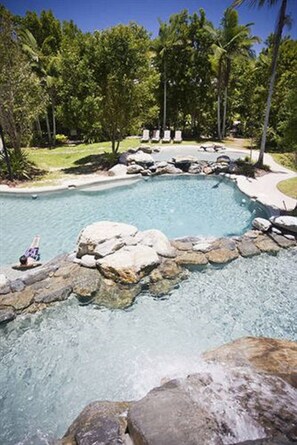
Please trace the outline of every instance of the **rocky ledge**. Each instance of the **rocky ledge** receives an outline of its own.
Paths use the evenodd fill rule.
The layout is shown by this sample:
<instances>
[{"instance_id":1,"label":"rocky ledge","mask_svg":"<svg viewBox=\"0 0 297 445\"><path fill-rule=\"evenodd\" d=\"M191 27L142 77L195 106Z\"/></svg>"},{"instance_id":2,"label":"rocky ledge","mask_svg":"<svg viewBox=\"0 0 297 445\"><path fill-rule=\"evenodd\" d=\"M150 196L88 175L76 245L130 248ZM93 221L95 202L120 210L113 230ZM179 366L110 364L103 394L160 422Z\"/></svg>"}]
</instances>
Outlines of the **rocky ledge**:
<instances>
[{"instance_id":1,"label":"rocky ledge","mask_svg":"<svg viewBox=\"0 0 297 445\"><path fill-rule=\"evenodd\" d=\"M231 160L229 156L222 154L218 155L216 161L199 160L192 156L181 155L171 159L171 161L155 161L152 155L150 153L156 148L145 147L135 150L130 150L122 154L119 159L119 164L116 165L109 170L109 176L115 176L128 174L140 174L144 176L153 176L167 174L179 174L183 173L198 174L205 174L205 175L222 173L239 174L241 171L240 165L236 162Z\"/></svg>"},{"instance_id":2,"label":"rocky ledge","mask_svg":"<svg viewBox=\"0 0 297 445\"><path fill-rule=\"evenodd\" d=\"M240 257L250 257L262 253L276 254L280 249L296 246L297 228L297 218L284 216L267 220L258 217L253 221L254 229L239 237L213 239L202 239L191 237L169 241L165 235L158 230L139 231L136 227L127 224L105 221L97 222L83 229L79 236L75 253L58 257L44 266L23 274L19 279L10 280L4 275L0 275L0 324L13 320L17 315L33 313L67 298L74 293L81 303L92 303L110 308L125 308L131 305L136 297L141 291L146 290L153 296L161 296L168 293L182 280L188 277L189 269L203 267L209 264L222 265Z\"/></svg>"},{"instance_id":3,"label":"rocky ledge","mask_svg":"<svg viewBox=\"0 0 297 445\"><path fill-rule=\"evenodd\" d=\"M290 341L248 337L234 341L211 352L204 354L200 372L183 378L169 381L157 388L152 389L142 400L133 402L117 402L99 401L89 404L67 430L63 438L56 442L56 445L109 445L113 444L140 445L223 445L227 444L282 445L296 443L297 439L297 373L297 343Z\"/></svg>"}]
</instances>

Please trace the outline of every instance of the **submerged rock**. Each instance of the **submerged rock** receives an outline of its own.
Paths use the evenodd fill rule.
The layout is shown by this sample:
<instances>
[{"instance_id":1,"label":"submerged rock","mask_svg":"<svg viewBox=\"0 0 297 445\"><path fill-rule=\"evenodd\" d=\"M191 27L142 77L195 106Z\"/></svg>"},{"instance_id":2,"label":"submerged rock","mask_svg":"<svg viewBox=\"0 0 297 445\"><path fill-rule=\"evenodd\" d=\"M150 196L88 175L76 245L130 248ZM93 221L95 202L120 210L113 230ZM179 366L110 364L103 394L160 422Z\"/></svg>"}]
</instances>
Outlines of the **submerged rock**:
<instances>
[{"instance_id":1,"label":"submerged rock","mask_svg":"<svg viewBox=\"0 0 297 445\"><path fill-rule=\"evenodd\" d=\"M240 254L244 257L251 257L257 255L261 253L260 251L250 239L242 239L242 240L238 242L237 247Z\"/></svg>"},{"instance_id":2,"label":"submerged rock","mask_svg":"<svg viewBox=\"0 0 297 445\"><path fill-rule=\"evenodd\" d=\"M6 323L13 320L16 316L16 312L15 311L12 307L6 306L0 306L0 324L5 323Z\"/></svg>"},{"instance_id":3,"label":"submerged rock","mask_svg":"<svg viewBox=\"0 0 297 445\"><path fill-rule=\"evenodd\" d=\"M211 263L218 264L223 264L232 261L240 256L239 255L237 251L238 250L230 250L226 248L221 248L210 251L206 254L207 258Z\"/></svg>"},{"instance_id":4,"label":"submerged rock","mask_svg":"<svg viewBox=\"0 0 297 445\"><path fill-rule=\"evenodd\" d=\"M273 254L277 253L280 249L280 248L269 236L265 235L261 235L257 237L254 242L257 248L261 250L261 252L269 253Z\"/></svg>"},{"instance_id":5,"label":"submerged rock","mask_svg":"<svg viewBox=\"0 0 297 445\"><path fill-rule=\"evenodd\" d=\"M129 307L133 303L136 296L140 293L142 289L142 285L139 283L133 285L117 283L112 280L106 279L103 278L100 284L100 287L95 293L92 300L92 303L112 309L123 309Z\"/></svg>"}]
</instances>

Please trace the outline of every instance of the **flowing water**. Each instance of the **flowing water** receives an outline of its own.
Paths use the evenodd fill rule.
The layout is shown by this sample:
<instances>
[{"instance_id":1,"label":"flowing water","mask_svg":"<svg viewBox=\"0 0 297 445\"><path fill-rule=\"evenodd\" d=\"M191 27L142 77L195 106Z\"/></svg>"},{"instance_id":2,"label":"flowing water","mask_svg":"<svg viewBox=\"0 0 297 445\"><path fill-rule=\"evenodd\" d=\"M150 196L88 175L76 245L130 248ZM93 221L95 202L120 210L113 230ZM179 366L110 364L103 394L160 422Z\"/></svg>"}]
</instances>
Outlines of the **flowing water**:
<instances>
[{"instance_id":1,"label":"flowing water","mask_svg":"<svg viewBox=\"0 0 297 445\"><path fill-rule=\"evenodd\" d=\"M70 252L75 246L75 242L81 229L87 225L100 220L109 220L130 223L142 230L155 228L161 230L170 238L192 235L197 236L217 236L240 235L249 228L254 217L266 215L264 209L241 193L233 183L220 177L183 176L178 178L166 177L143 180L132 185L98 192L76 191L70 190L60 194L38 195L37 200L29 196L0 196L0 211L1 215L0 234L0 266L15 263L31 242L34 235L39 234L41 238L41 260L45 261L63 252Z\"/></svg>"},{"instance_id":2,"label":"flowing water","mask_svg":"<svg viewBox=\"0 0 297 445\"><path fill-rule=\"evenodd\" d=\"M192 272L189 278L164 299L155 299L147 294L142 294L131 308L124 310L107 310L92 306L80 306L74 298L33 316L21 317L0 329L0 444L11 445L17 443L36 444L47 443L46 435L61 436L70 424L88 402L95 400L126 400L139 399L165 378L183 376L205 368L200 358L201 352L246 335L267 336L297 340L297 306L296 301L297 277L296 272L297 248L273 256L263 255L249 259L240 259L220 269L209 267L203 271ZM237 436L246 439L249 428L247 417L236 419ZM254 438L260 434L250 426Z\"/></svg>"}]
</instances>

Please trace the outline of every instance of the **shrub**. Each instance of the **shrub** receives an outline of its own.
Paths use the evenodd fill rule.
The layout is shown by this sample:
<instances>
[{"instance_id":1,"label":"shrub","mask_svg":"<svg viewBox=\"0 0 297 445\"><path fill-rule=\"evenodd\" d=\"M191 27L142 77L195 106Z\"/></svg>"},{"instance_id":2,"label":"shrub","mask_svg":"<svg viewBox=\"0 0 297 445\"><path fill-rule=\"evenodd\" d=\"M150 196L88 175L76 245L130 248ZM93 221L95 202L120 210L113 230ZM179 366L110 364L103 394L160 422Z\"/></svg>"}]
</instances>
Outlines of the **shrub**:
<instances>
[{"instance_id":1,"label":"shrub","mask_svg":"<svg viewBox=\"0 0 297 445\"><path fill-rule=\"evenodd\" d=\"M239 159L236 161L237 169L236 173L239 174L249 177L255 178L255 169L254 164L249 161Z\"/></svg>"},{"instance_id":2,"label":"shrub","mask_svg":"<svg viewBox=\"0 0 297 445\"><path fill-rule=\"evenodd\" d=\"M68 139L69 138L65 135L63 134L57 134L56 137L56 142L59 146L60 145L67 143Z\"/></svg>"},{"instance_id":3,"label":"shrub","mask_svg":"<svg viewBox=\"0 0 297 445\"><path fill-rule=\"evenodd\" d=\"M19 180L26 180L31 179L35 176L41 173L37 168L35 164L31 161L30 161L27 153L23 151L20 153L13 151L15 150L9 150L9 156L10 162L13 178ZM8 171L7 166L5 160L4 154L0 154L0 179L8 179Z\"/></svg>"}]
</instances>

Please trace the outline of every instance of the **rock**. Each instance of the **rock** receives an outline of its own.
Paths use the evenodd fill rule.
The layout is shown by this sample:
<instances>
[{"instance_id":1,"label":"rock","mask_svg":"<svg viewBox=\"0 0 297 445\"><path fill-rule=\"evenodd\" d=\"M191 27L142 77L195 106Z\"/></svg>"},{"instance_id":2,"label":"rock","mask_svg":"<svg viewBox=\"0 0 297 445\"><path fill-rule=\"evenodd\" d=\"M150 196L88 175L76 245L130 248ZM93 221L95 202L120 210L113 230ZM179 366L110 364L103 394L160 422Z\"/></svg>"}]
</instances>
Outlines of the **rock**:
<instances>
[{"instance_id":1,"label":"rock","mask_svg":"<svg viewBox=\"0 0 297 445\"><path fill-rule=\"evenodd\" d=\"M175 167L180 169L185 172L188 172L190 167L192 163L195 163L196 165L197 160L198 159L192 156L179 156L175 158L173 158L173 160Z\"/></svg>"},{"instance_id":2,"label":"rock","mask_svg":"<svg viewBox=\"0 0 297 445\"><path fill-rule=\"evenodd\" d=\"M141 151L145 152L143 153L152 154L153 152L153 148L149 146L141 146L140 149L141 147Z\"/></svg>"},{"instance_id":3,"label":"rock","mask_svg":"<svg viewBox=\"0 0 297 445\"><path fill-rule=\"evenodd\" d=\"M10 292L10 281L6 276L5 274L0 274L0 295L6 294Z\"/></svg>"},{"instance_id":4,"label":"rock","mask_svg":"<svg viewBox=\"0 0 297 445\"><path fill-rule=\"evenodd\" d=\"M114 238L120 239L129 236L134 236L138 231L136 227L127 224L107 221L101 221L92 224L83 229L80 233L77 244L77 257L80 258L86 254L94 254L97 245Z\"/></svg>"},{"instance_id":5,"label":"rock","mask_svg":"<svg viewBox=\"0 0 297 445\"><path fill-rule=\"evenodd\" d=\"M59 287L56 289L51 289L48 291L44 291L35 296L34 299L36 303L51 303L57 301L63 301L67 299L73 291L72 286L65 286L63 287Z\"/></svg>"},{"instance_id":6,"label":"rock","mask_svg":"<svg viewBox=\"0 0 297 445\"><path fill-rule=\"evenodd\" d=\"M81 266L89 268L96 268L96 261L94 255L91 255L87 254L82 256L80 262Z\"/></svg>"},{"instance_id":7,"label":"rock","mask_svg":"<svg viewBox=\"0 0 297 445\"><path fill-rule=\"evenodd\" d=\"M270 238L266 235L259 235L254 241L255 244L257 248L261 250L261 252L271 253L272 254L277 253L280 249L278 245Z\"/></svg>"},{"instance_id":8,"label":"rock","mask_svg":"<svg viewBox=\"0 0 297 445\"><path fill-rule=\"evenodd\" d=\"M141 173L142 176L151 176L153 171L154 171L154 166L152 167L150 167L150 169L143 170Z\"/></svg>"},{"instance_id":9,"label":"rock","mask_svg":"<svg viewBox=\"0 0 297 445\"><path fill-rule=\"evenodd\" d=\"M169 279L174 279L178 277L183 273L183 269L174 261L170 260L164 260L160 265L157 270L159 271L162 277L162 278Z\"/></svg>"},{"instance_id":10,"label":"rock","mask_svg":"<svg viewBox=\"0 0 297 445\"><path fill-rule=\"evenodd\" d=\"M177 264L185 266L190 266L194 265L201 266L206 265L208 262L207 256L202 253L194 252L185 252L178 256L177 256L176 260Z\"/></svg>"},{"instance_id":11,"label":"rock","mask_svg":"<svg viewBox=\"0 0 297 445\"><path fill-rule=\"evenodd\" d=\"M279 234L277 235L282 235L282 231L279 229L275 227L272 227L271 231L274 233Z\"/></svg>"},{"instance_id":12,"label":"rock","mask_svg":"<svg viewBox=\"0 0 297 445\"><path fill-rule=\"evenodd\" d=\"M203 168L203 173L207 174L205 175L211 174L213 173L213 169L210 167L208 166Z\"/></svg>"},{"instance_id":13,"label":"rock","mask_svg":"<svg viewBox=\"0 0 297 445\"><path fill-rule=\"evenodd\" d=\"M143 167L137 164L133 164L135 165L129 165L127 169L127 174L134 174L143 173L141 172L145 169Z\"/></svg>"},{"instance_id":14,"label":"rock","mask_svg":"<svg viewBox=\"0 0 297 445\"><path fill-rule=\"evenodd\" d=\"M17 279L12 281L11 280L10 287L12 292L17 292L21 291L26 287L21 279Z\"/></svg>"},{"instance_id":15,"label":"rock","mask_svg":"<svg viewBox=\"0 0 297 445\"><path fill-rule=\"evenodd\" d=\"M206 254L207 258L211 263L218 264L224 264L238 258L239 254L238 254L237 250L230 250L225 248L221 248L221 249L212 250Z\"/></svg>"},{"instance_id":16,"label":"rock","mask_svg":"<svg viewBox=\"0 0 297 445\"><path fill-rule=\"evenodd\" d=\"M73 278L73 291L79 298L79 299L83 301L92 299L100 288L102 278L100 274L97 269L91 269L80 267L76 274Z\"/></svg>"},{"instance_id":17,"label":"rock","mask_svg":"<svg viewBox=\"0 0 297 445\"><path fill-rule=\"evenodd\" d=\"M203 354L203 359L207 361L213 361L237 367L245 367L249 366L253 368L257 371L280 377L288 383L297 388L297 343L292 341L259 337L244 337Z\"/></svg>"},{"instance_id":18,"label":"rock","mask_svg":"<svg viewBox=\"0 0 297 445\"><path fill-rule=\"evenodd\" d=\"M295 240L296 242L296 239L294 235L288 234L284 234L283 236L289 240Z\"/></svg>"},{"instance_id":19,"label":"rock","mask_svg":"<svg viewBox=\"0 0 297 445\"><path fill-rule=\"evenodd\" d=\"M155 229L151 229L146 231L140 232L134 237L137 243L147 246L152 247L159 255L170 258L175 257L175 250L166 236L160 231Z\"/></svg>"},{"instance_id":20,"label":"rock","mask_svg":"<svg viewBox=\"0 0 297 445\"><path fill-rule=\"evenodd\" d=\"M238 443L235 445L296 445L296 440L292 441L287 438L283 435L277 435L274 439L273 437L262 439L254 440L250 440Z\"/></svg>"},{"instance_id":21,"label":"rock","mask_svg":"<svg viewBox=\"0 0 297 445\"><path fill-rule=\"evenodd\" d=\"M212 247L212 241L202 240L194 244L193 249L193 251L196 251L205 253L210 251Z\"/></svg>"},{"instance_id":22,"label":"rock","mask_svg":"<svg viewBox=\"0 0 297 445\"><path fill-rule=\"evenodd\" d=\"M282 229L284 229L290 232L297 233L297 217L291 216L280 216L276 217L272 217L271 216L270 221L274 226L279 227Z\"/></svg>"},{"instance_id":23,"label":"rock","mask_svg":"<svg viewBox=\"0 0 297 445\"><path fill-rule=\"evenodd\" d=\"M220 155L219 157L218 155L216 162L219 163L230 163L231 161L230 157L226 155Z\"/></svg>"},{"instance_id":24,"label":"rock","mask_svg":"<svg viewBox=\"0 0 297 445\"><path fill-rule=\"evenodd\" d=\"M92 402L81 412L68 429L62 440L62 445L119 445L125 443L125 433L127 425L126 417L126 413L131 403L127 402L106 402Z\"/></svg>"},{"instance_id":25,"label":"rock","mask_svg":"<svg viewBox=\"0 0 297 445\"><path fill-rule=\"evenodd\" d=\"M197 163L192 163L194 164L191 164L188 170L188 173L193 174L200 174L202 170L202 166L201 165Z\"/></svg>"},{"instance_id":26,"label":"rock","mask_svg":"<svg viewBox=\"0 0 297 445\"><path fill-rule=\"evenodd\" d=\"M117 164L110 169L108 171L108 175L111 176L122 176L127 174L127 166L121 163L119 164Z\"/></svg>"},{"instance_id":27,"label":"rock","mask_svg":"<svg viewBox=\"0 0 297 445\"><path fill-rule=\"evenodd\" d=\"M51 269L43 268L30 273L23 277L23 281L26 286L31 285L37 282L42 281L47 278L50 272L50 270Z\"/></svg>"},{"instance_id":28,"label":"rock","mask_svg":"<svg viewBox=\"0 0 297 445\"><path fill-rule=\"evenodd\" d=\"M92 303L112 309L123 309L128 307L132 304L136 297L141 291L142 287L141 283L131 285L116 283L112 280L105 279L103 278L100 285L100 289L95 293L93 298Z\"/></svg>"},{"instance_id":29,"label":"rock","mask_svg":"<svg viewBox=\"0 0 297 445\"><path fill-rule=\"evenodd\" d=\"M236 250L236 244L235 240L228 238L220 238L216 240L215 240L212 245L212 249L221 249Z\"/></svg>"},{"instance_id":30,"label":"rock","mask_svg":"<svg viewBox=\"0 0 297 445\"><path fill-rule=\"evenodd\" d=\"M179 280L175 279L176 280L168 279L163 279L159 281L151 282L149 285L149 291L152 296L160 297L166 295L167 295L176 287Z\"/></svg>"},{"instance_id":31,"label":"rock","mask_svg":"<svg viewBox=\"0 0 297 445\"><path fill-rule=\"evenodd\" d=\"M156 163L157 168L165 168L170 165L165 161L161 161Z\"/></svg>"},{"instance_id":32,"label":"rock","mask_svg":"<svg viewBox=\"0 0 297 445\"><path fill-rule=\"evenodd\" d=\"M244 238L251 239L256 239L261 233L261 231L257 230L251 230L247 232L243 235Z\"/></svg>"},{"instance_id":33,"label":"rock","mask_svg":"<svg viewBox=\"0 0 297 445\"><path fill-rule=\"evenodd\" d=\"M236 443L251 439L273 437L282 434L286 436L293 434L296 423L297 408L295 403L296 391L281 379L273 376L257 372L253 369L224 367L219 365L214 365L197 374L193 374L183 379L169 381L160 387L152 390L141 400L132 405L128 413L128 429L133 442L138 445L195 445Z\"/></svg>"},{"instance_id":34,"label":"rock","mask_svg":"<svg viewBox=\"0 0 297 445\"><path fill-rule=\"evenodd\" d=\"M252 226L257 229L263 232L267 232L270 228L272 225L270 221L266 219L262 218L255 218L252 223Z\"/></svg>"},{"instance_id":35,"label":"rock","mask_svg":"<svg viewBox=\"0 0 297 445\"><path fill-rule=\"evenodd\" d=\"M127 158L132 154L136 153L137 150L133 149L131 149L127 151L122 153L119 158L119 164L129 165L128 164Z\"/></svg>"},{"instance_id":36,"label":"rock","mask_svg":"<svg viewBox=\"0 0 297 445\"><path fill-rule=\"evenodd\" d=\"M168 164L166 167L160 168L158 166L156 173L158 175L167 174L171 174L175 175L176 174L180 174L184 171L179 168L177 168L173 165Z\"/></svg>"},{"instance_id":37,"label":"rock","mask_svg":"<svg viewBox=\"0 0 297 445\"><path fill-rule=\"evenodd\" d=\"M275 233L270 233L269 236L272 240L278 244L281 248L287 248L296 246L296 242L295 239L288 239L284 236L279 235Z\"/></svg>"},{"instance_id":38,"label":"rock","mask_svg":"<svg viewBox=\"0 0 297 445\"><path fill-rule=\"evenodd\" d=\"M146 275L160 263L157 253L150 247L142 245L138 245L136 246L128 246L123 248L111 255L109 255L104 258L97 261L98 266L100 271L106 278L126 284L137 283Z\"/></svg>"},{"instance_id":39,"label":"rock","mask_svg":"<svg viewBox=\"0 0 297 445\"><path fill-rule=\"evenodd\" d=\"M16 314L13 308L11 307L0 306L0 324L5 323L6 323L13 320L16 316Z\"/></svg>"},{"instance_id":40,"label":"rock","mask_svg":"<svg viewBox=\"0 0 297 445\"><path fill-rule=\"evenodd\" d=\"M247 239L242 239L237 245L238 250L242 257L251 257L260 254L260 251L251 240Z\"/></svg>"},{"instance_id":41,"label":"rock","mask_svg":"<svg viewBox=\"0 0 297 445\"><path fill-rule=\"evenodd\" d=\"M139 165L146 168L154 164L154 160L152 156L149 154L142 152L144 151L139 150L134 154L130 154L127 159L128 163L134 162Z\"/></svg>"},{"instance_id":42,"label":"rock","mask_svg":"<svg viewBox=\"0 0 297 445\"><path fill-rule=\"evenodd\" d=\"M121 239L114 238L106 241L97 245L94 251L95 258L101 258L111 254L123 247L126 243Z\"/></svg>"},{"instance_id":43,"label":"rock","mask_svg":"<svg viewBox=\"0 0 297 445\"><path fill-rule=\"evenodd\" d=\"M0 296L0 305L2 306L6 306L13 307L16 311L22 310L28 307L33 301L36 291L30 287L28 287L23 290L19 292L16 292L8 294L4 296Z\"/></svg>"},{"instance_id":44,"label":"rock","mask_svg":"<svg viewBox=\"0 0 297 445\"><path fill-rule=\"evenodd\" d=\"M54 273L54 277L60 277L66 279L73 277L75 277L82 269L78 264L74 264L72 263L66 262Z\"/></svg>"},{"instance_id":45,"label":"rock","mask_svg":"<svg viewBox=\"0 0 297 445\"><path fill-rule=\"evenodd\" d=\"M192 250L193 244L190 242L179 240L171 240L171 245L176 249L183 251L188 251Z\"/></svg>"}]
</instances>

